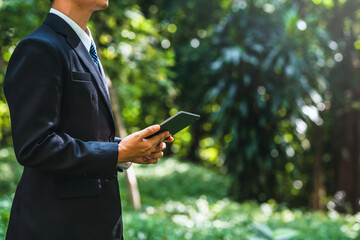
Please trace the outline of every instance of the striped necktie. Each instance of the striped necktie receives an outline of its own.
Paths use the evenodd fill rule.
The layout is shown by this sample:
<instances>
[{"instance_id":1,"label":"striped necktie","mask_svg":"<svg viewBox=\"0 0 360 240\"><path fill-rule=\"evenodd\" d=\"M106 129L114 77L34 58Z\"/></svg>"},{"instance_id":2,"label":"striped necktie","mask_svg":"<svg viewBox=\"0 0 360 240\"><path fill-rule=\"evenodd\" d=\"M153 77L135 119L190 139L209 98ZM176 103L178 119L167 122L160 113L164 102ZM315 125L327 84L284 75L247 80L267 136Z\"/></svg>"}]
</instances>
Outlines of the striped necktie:
<instances>
[{"instance_id":1,"label":"striped necktie","mask_svg":"<svg viewBox=\"0 0 360 240\"><path fill-rule=\"evenodd\" d=\"M95 47L93 42L91 40L90 53L90 54L93 60L98 67L98 68L100 72L100 66L98 58Z\"/></svg>"},{"instance_id":2,"label":"striped necktie","mask_svg":"<svg viewBox=\"0 0 360 240\"><path fill-rule=\"evenodd\" d=\"M90 52L90 54L93 60L98 67L100 74L101 72L104 77L104 73L102 73L99 61L93 41L91 41ZM110 98L109 91L107 86L106 79L107 78L103 77L102 80L103 80L103 84L104 84L108 99L110 100Z\"/></svg>"}]
</instances>

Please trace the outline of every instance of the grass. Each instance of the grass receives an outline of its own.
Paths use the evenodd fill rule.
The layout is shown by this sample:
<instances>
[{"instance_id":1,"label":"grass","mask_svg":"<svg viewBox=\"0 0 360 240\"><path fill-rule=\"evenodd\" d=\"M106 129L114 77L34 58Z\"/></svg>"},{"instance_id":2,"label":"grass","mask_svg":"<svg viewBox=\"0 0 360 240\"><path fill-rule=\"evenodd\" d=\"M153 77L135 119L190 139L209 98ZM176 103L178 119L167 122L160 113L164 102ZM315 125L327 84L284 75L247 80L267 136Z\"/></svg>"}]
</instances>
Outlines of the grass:
<instances>
[{"instance_id":1,"label":"grass","mask_svg":"<svg viewBox=\"0 0 360 240\"><path fill-rule=\"evenodd\" d=\"M221 175L199 166L187 163L180 162L174 159L167 159L155 166L140 166L135 168L142 198L142 211L136 212L128 205L128 201L124 201L124 225L126 239L201 239L212 239L235 240L239 239L260 240L266 240L275 239L279 240L292 239L297 240L312 239L316 240L323 239L359 239L360 219L360 214L343 216L334 212L324 213L319 212L313 213L307 211L287 208L282 204L278 204L273 200L260 205L255 202L238 203L230 200L226 195L230 180L227 176ZM120 177L122 197L126 200L126 189Z\"/></svg>"},{"instance_id":2,"label":"grass","mask_svg":"<svg viewBox=\"0 0 360 240\"><path fill-rule=\"evenodd\" d=\"M311 212L298 209L288 209L282 204L277 204L274 200L260 205L255 202L238 203L231 200L226 195L231 179L224 175L218 174L199 166L178 161L172 158L162 159L158 165L140 166L135 167L142 201L142 211L135 211L129 204L127 193L122 174L119 174L120 189L123 202L124 234L126 239L131 240L139 239L164 240L197 239L195 240L210 239L235 240L241 239L258 240L283 240L290 239L294 240L347 239L360 239L360 214L352 215L340 215L335 212L322 213L318 212ZM21 167L17 164L12 149L0 149L0 239L4 239L14 190L22 171Z\"/></svg>"}]
</instances>

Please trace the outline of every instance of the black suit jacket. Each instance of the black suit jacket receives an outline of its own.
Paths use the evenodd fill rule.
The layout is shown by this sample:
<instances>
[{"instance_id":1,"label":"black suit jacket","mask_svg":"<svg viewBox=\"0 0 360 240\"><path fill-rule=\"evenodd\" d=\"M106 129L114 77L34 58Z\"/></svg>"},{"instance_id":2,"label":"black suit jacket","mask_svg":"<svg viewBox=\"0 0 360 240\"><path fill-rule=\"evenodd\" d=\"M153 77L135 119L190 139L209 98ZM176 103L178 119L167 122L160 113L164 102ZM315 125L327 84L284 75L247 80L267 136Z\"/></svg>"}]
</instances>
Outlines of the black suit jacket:
<instances>
[{"instance_id":1,"label":"black suit jacket","mask_svg":"<svg viewBox=\"0 0 360 240\"><path fill-rule=\"evenodd\" d=\"M102 80L102 76L87 50L71 27L59 17L49 13L44 23L36 30L19 43L10 60L4 82L4 89L10 110L14 148L17 159L25 168L16 192L12 208L7 236L7 240L22 239L52 240L57 239L122 239L122 230L121 209L116 167L118 151L118 139L114 139L114 123L109 98Z\"/></svg>"}]
</instances>

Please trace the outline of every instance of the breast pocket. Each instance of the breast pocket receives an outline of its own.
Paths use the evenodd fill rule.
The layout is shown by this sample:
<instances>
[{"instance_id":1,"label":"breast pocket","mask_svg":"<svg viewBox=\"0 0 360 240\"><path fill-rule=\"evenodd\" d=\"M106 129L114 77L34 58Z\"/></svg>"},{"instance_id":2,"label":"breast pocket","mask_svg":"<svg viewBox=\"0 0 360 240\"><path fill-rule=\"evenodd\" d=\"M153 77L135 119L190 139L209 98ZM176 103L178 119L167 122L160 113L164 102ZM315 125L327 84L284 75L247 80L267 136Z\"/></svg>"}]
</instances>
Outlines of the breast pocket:
<instances>
[{"instance_id":1,"label":"breast pocket","mask_svg":"<svg viewBox=\"0 0 360 240\"><path fill-rule=\"evenodd\" d=\"M91 83L92 82L91 78L91 74L87 72L72 72L72 80L76 82L87 82Z\"/></svg>"},{"instance_id":2,"label":"breast pocket","mask_svg":"<svg viewBox=\"0 0 360 240\"><path fill-rule=\"evenodd\" d=\"M92 74L85 72L77 72L73 71L72 74L71 79L65 82L64 87L62 98L62 104L63 108L62 111L63 125L65 130L73 137L78 138L84 140L89 140L94 138L93 134L95 130L94 124L97 120L98 105L96 85L92 82Z\"/></svg>"}]
</instances>

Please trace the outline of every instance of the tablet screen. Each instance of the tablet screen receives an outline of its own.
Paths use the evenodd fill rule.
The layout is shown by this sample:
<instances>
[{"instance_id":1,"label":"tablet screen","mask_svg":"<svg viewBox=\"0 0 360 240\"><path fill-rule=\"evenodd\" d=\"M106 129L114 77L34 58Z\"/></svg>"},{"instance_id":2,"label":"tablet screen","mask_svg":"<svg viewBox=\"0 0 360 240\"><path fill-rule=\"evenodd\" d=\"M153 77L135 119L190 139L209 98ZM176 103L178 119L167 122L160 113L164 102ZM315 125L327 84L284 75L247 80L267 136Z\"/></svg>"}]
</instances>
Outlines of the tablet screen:
<instances>
[{"instance_id":1,"label":"tablet screen","mask_svg":"<svg viewBox=\"0 0 360 240\"><path fill-rule=\"evenodd\" d=\"M174 135L186 127L190 125L198 119L200 118L200 115L183 111L181 111L167 119L159 125L161 126L161 127L159 131L145 138L150 138L160 133L165 131L169 131L171 133L170 134Z\"/></svg>"}]
</instances>

